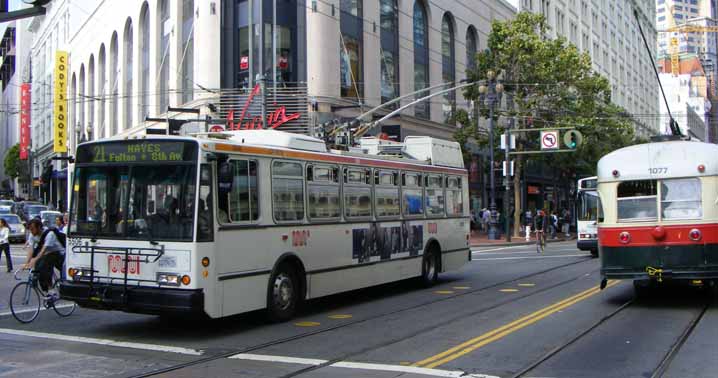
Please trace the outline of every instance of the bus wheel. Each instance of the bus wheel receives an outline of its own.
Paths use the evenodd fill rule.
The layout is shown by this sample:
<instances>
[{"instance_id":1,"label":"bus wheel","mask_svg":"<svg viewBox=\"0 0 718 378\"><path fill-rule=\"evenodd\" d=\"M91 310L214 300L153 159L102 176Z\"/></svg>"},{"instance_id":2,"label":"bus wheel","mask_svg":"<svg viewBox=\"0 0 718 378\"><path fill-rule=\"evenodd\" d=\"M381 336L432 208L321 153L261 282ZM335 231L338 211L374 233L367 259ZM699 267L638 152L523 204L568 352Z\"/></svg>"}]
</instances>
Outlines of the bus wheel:
<instances>
[{"instance_id":1,"label":"bus wheel","mask_svg":"<svg viewBox=\"0 0 718 378\"><path fill-rule=\"evenodd\" d=\"M423 255L422 264L422 272L421 281L422 285L428 287L432 286L437 283L438 279L440 253L437 248L431 248Z\"/></svg>"},{"instance_id":2,"label":"bus wheel","mask_svg":"<svg viewBox=\"0 0 718 378\"><path fill-rule=\"evenodd\" d=\"M599 253L597 249L592 249L590 252L592 257L595 258L597 258Z\"/></svg>"},{"instance_id":3,"label":"bus wheel","mask_svg":"<svg viewBox=\"0 0 718 378\"><path fill-rule=\"evenodd\" d=\"M277 322L287 321L293 317L297 306L300 290L296 273L289 265L281 264L271 276L268 297L268 313L270 320Z\"/></svg>"}]
</instances>

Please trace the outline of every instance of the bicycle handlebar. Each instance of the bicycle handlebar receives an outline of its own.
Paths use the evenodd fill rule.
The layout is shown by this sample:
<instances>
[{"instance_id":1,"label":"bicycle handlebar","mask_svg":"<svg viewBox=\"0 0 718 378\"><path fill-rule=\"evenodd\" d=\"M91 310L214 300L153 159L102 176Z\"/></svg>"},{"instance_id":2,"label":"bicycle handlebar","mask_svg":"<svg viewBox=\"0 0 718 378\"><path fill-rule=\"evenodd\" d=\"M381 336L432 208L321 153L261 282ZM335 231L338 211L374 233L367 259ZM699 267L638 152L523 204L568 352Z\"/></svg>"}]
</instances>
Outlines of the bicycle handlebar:
<instances>
[{"instance_id":1,"label":"bicycle handlebar","mask_svg":"<svg viewBox=\"0 0 718 378\"><path fill-rule=\"evenodd\" d=\"M24 269L20 268L15 271L13 275L15 280L20 281L23 279L19 277L18 278L18 274L25 270L31 271L29 272L32 273L32 269Z\"/></svg>"}]
</instances>

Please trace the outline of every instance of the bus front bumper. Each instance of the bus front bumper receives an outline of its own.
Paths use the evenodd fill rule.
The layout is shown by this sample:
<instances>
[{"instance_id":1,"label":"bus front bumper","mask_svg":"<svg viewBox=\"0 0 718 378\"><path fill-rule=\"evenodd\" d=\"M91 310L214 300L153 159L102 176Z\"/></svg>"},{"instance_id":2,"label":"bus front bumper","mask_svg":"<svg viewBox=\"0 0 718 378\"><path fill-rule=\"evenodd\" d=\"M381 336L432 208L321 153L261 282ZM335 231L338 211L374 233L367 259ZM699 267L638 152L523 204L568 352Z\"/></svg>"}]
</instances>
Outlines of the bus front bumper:
<instances>
[{"instance_id":1,"label":"bus front bumper","mask_svg":"<svg viewBox=\"0 0 718 378\"><path fill-rule=\"evenodd\" d=\"M82 307L106 310L116 310L134 313L151 314L200 314L204 312L204 301L203 292L199 289L185 289L146 287L139 287L135 286L126 288L122 285L95 283L91 286L86 282L63 281L60 286L60 296L64 299L75 302Z\"/></svg>"},{"instance_id":2,"label":"bus front bumper","mask_svg":"<svg viewBox=\"0 0 718 378\"><path fill-rule=\"evenodd\" d=\"M598 241L595 239L582 239L584 240L579 239L577 242L577 247L579 250L586 251L598 250Z\"/></svg>"}]
</instances>

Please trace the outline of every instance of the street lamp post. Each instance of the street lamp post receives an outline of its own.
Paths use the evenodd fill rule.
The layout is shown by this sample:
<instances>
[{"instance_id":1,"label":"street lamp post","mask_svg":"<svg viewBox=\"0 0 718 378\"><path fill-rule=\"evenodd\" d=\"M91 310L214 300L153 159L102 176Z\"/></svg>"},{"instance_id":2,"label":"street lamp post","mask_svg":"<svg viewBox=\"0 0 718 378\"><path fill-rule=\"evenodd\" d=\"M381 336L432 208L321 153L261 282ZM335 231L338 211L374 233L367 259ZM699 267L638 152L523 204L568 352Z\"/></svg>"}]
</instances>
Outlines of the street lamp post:
<instances>
[{"instance_id":1,"label":"street lamp post","mask_svg":"<svg viewBox=\"0 0 718 378\"><path fill-rule=\"evenodd\" d=\"M500 236L500 231L498 227L498 217L496 205L496 193L494 167L494 112L496 105L500 103L503 91L503 85L497 80L495 71L488 70L487 75L487 85L481 85L479 88L479 103L488 107L489 113L489 138L490 168L489 172L490 182L490 203L489 208L490 214L488 236L488 240L499 240Z\"/></svg>"}]
</instances>

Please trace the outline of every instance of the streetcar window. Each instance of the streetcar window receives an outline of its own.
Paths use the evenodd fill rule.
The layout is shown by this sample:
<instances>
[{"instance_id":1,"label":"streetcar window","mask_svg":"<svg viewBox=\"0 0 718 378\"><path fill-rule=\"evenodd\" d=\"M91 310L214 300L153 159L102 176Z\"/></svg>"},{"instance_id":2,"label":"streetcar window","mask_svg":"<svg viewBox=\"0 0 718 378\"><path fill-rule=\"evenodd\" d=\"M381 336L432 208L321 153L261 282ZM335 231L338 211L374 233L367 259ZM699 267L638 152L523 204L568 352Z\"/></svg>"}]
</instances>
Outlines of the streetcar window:
<instances>
[{"instance_id":1,"label":"streetcar window","mask_svg":"<svg viewBox=\"0 0 718 378\"><path fill-rule=\"evenodd\" d=\"M302 164L277 161L273 163L272 177L272 192L273 198L274 216L277 221L301 221L304 217L304 186L302 170Z\"/></svg>"},{"instance_id":2,"label":"streetcar window","mask_svg":"<svg viewBox=\"0 0 718 378\"><path fill-rule=\"evenodd\" d=\"M221 223L237 223L255 221L259 218L259 200L257 184L257 162L252 160L229 160L229 164L232 181L231 190L228 192L220 191L220 195L218 201L218 218Z\"/></svg>"},{"instance_id":3,"label":"streetcar window","mask_svg":"<svg viewBox=\"0 0 718 378\"><path fill-rule=\"evenodd\" d=\"M444 193L442 183L443 179L441 176L435 176L431 175L426 177L427 186L426 193L426 207L428 215L443 215L444 211Z\"/></svg>"},{"instance_id":4,"label":"streetcar window","mask_svg":"<svg viewBox=\"0 0 718 378\"><path fill-rule=\"evenodd\" d=\"M683 179L665 180L661 182L661 217L664 219L696 219L702 217L701 184L699 179L695 178Z\"/></svg>"},{"instance_id":5,"label":"streetcar window","mask_svg":"<svg viewBox=\"0 0 718 378\"><path fill-rule=\"evenodd\" d=\"M657 184L656 180L639 180L635 181L627 181L619 183L617 191L617 216L619 221L648 221L657 220Z\"/></svg>"},{"instance_id":6,"label":"streetcar window","mask_svg":"<svg viewBox=\"0 0 718 378\"><path fill-rule=\"evenodd\" d=\"M421 175L414 173L404 173L403 178L403 187L402 191L404 215L421 215L424 213L423 204L423 191L420 186L421 182Z\"/></svg>"},{"instance_id":7,"label":"streetcar window","mask_svg":"<svg viewBox=\"0 0 718 378\"><path fill-rule=\"evenodd\" d=\"M463 194L461 188L461 177L447 177L446 202L446 207L447 215L451 216L460 215L463 213Z\"/></svg>"},{"instance_id":8,"label":"streetcar window","mask_svg":"<svg viewBox=\"0 0 718 378\"><path fill-rule=\"evenodd\" d=\"M375 205L377 217L398 217L400 214L399 189L396 182L397 172L393 171L377 171L376 175L377 179L375 191Z\"/></svg>"},{"instance_id":9,"label":"streetcar window","mask_svg":"<svg viewBox=\"0 0 718 378\"><path fill-rule=\"evenodd\" d=\"M307 192L307 209L309 218L315 220L337 218L340 216L340 194L338 180L338 168L331 166L313 166L313 181L308 183Z\"/></svg>"}]
</instances>

